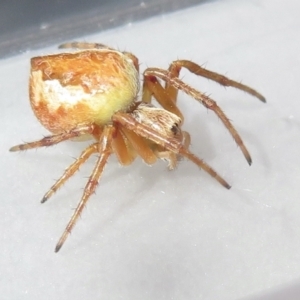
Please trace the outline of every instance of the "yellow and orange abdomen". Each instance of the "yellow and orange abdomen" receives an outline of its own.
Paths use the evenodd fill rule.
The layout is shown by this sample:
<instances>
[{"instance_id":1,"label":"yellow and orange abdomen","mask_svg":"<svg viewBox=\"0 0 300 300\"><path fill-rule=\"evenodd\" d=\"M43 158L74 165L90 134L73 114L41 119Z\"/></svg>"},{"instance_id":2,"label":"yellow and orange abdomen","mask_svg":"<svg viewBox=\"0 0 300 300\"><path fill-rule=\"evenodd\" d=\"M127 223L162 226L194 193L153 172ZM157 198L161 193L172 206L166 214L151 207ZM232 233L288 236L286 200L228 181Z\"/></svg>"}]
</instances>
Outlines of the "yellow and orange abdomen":
<instances>
[{"instance_id":1,"label":"yellow and orange abdomen","mask_svg":"<svg viewBox=\"0 0 300 300\"><path fill-rule=\"evenodd\" d=\"M50 131L54 133L59 133L63 131L70 130L81 125L94 123L101 126L109 122L113 114L117 111L126 111L135 100L139 90L139 86L138 63L134 56L117 51L105 50L92 50L72 53L65 53L32 58L31 63L30 90L30 100L32 108L36 116L43 125Z\"/></svg>"}]
</instances>

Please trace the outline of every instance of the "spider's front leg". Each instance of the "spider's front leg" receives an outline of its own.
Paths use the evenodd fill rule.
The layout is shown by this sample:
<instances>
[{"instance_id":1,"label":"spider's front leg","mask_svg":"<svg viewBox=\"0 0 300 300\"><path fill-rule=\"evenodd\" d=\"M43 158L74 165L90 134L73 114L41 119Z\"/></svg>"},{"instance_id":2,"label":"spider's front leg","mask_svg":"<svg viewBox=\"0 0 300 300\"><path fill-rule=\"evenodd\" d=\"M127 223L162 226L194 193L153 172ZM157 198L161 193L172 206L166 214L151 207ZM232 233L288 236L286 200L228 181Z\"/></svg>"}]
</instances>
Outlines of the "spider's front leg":
<instances>
[{"instance_id":1,"label":"spider's front leg","mask_svg":"<svg viewBox=\"0 0 300 300\"><path fill-rule=\"evenodd\" d=\"M166 82L170 86L178 90L181 90L195 99L205 106L207 108L213 111L219 117L234 139L244 155L249 165L251 165L252 161L250 154L244 144L240 136L236 130L233 126L228 118L220 108L215 101L210 98L204 94L193 88L176 77L172 77L169 71L157 68L149 68L143 73L146 78L151 77L149 78L155 77L159 78ZM176 105L173 100L169 100L171 101Z\"/></svg>"},{"instance_id":2,"label":"spider's front leg","mask_svg":"<svg viewBox=\"0 0 300 300\"><path fill-rule=\"evenodd\" d=\"M134 132L138 135L143 137L149 140L167 150L179 155L187 158L193 162L199 167L205 171L211 176L217 180L223 186L228 189L231 187L217 172L204 161L189 151L189 149L185 147L181 140L175 137L171 137L164 134L147 124L144 124L136 120L136 118L131 113L125 113L119 112L114 114L112 118L113 122L119 126L122 126L129 130ZM187 138L189 142L189 137L187 137Z\"/></svg>"}]
</instances>

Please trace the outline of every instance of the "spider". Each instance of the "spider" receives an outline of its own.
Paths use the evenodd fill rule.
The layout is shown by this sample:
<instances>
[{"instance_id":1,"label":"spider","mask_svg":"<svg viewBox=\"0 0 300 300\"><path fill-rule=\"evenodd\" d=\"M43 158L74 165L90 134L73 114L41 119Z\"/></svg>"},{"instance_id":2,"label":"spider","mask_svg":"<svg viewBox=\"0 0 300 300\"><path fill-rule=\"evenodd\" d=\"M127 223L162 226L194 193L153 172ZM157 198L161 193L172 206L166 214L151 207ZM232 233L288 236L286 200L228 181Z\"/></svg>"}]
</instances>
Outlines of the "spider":
<instances>
[{"instance_id":1,"label":"spider","mask_svg":"<svg viewBox=\"0 0 300 300\"><path fill-rule=\"evenodd\" d=\"M98 155L97 161L84 189L82 197L55 248L55 252L58 252L71 232L88 200L95 191L109 156L114 153L122 166L130 165L138 155L149 165L154 164L159 159L167 160L169 169L174 169L179 159L185 157L204 170L228 190L230 186L215 170L189 150L190 135L182 130L183 116L176 104L178 91L182 91L199 102L218 116L232 136L250 165L252 161L250 155L237 131L214 100L185 83L178 77L183 67L192 73L214 81L224 86L231 86L246 92L265 102L265 97L250 87L208 70L189 60L177 60L172 62L167 70L159 68L147 68L143 74L142 94L139 98L139 65L137 57L128 52L122 52L99 43L72 42L60 45L59 48L77 48L74 52L35 57L31 58L30 86L29 90L31 107L37 118L44 127L53 133L37 141L13 146L10 151L21 151L34 148L51 146L67 140L93 138L94 142L82 151L81 155L65 170L63 174L47 192L41 202L46 202L87 160L93 153ZM151 104L153 96L161 106L157 108Z\"/></svg>"}]
</instances>

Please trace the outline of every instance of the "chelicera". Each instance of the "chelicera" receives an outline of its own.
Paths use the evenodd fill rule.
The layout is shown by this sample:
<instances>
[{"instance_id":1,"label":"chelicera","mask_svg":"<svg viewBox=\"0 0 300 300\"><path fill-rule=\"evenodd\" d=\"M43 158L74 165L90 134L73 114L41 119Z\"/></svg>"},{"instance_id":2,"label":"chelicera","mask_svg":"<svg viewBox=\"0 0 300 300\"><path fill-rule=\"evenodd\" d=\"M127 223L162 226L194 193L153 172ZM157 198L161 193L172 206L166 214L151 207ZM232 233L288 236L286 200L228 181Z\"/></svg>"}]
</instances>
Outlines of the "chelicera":
<instances>
[{"instance_id":1,"label":"chelicera","mask_svg":"<svg viewBox=\"0 0 300 300\"><path fill-rule=\"evenodd\" d=\"M212 80L224 86L231 86L246 92L265 102L265 98L259 93L250 87L208 70L189 60L177 60L172 62L167 70L159 68L147 68L143 74L143 84L141 98L139 94L140 84L138 58L128 52L121 52L101 44L73 42L61 45L60 48L77 48L74 52L35 57L31 59L30 88L30 100L31 106L37 118L52 134L38 141L22 144L12 147L9 151L19 151L46 146L50 146L67 140L93 138L94 142L82 151L81 155L71 164L43 197L42 204L46 201L67 181L92 154L98 154L97 161L84 189L82 197L66 228L56 246L55 251L59 251L78 219L90 196L94 193L109 156L114 153L122 165L126 166L131 164L136 157L140 156L145 163L150 165L155 163L157 159L167 160L169 169L174 169L179 159L185 157L204 170L228 190L230 186L215 170L189 150L190 138L189 134L181 129L183 121L183 116L176 104L178 91L182 91L193 98L212 111L219 117L232 136L250 165L251 157L241 138L227 117L213 99L180 80L179 75L183 67L192 73ZM151 102L153 96L161 106L154 107Z\"/></svg>"}]
</instances>

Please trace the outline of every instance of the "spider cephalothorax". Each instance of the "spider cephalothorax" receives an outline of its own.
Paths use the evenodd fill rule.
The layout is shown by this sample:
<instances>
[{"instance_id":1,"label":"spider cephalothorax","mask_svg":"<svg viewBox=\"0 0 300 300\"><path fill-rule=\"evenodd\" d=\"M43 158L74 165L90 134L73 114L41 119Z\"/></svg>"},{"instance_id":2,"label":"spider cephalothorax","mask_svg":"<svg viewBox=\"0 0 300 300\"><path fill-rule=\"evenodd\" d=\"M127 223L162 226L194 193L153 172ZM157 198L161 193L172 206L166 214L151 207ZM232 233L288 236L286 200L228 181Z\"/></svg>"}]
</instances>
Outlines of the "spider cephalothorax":
<instances>
[{"instance_id":1,"label":"spider cephalothorax","mask_svg":"<svg viewBox=\"0 0 300 300\"><path fill-rule=\"evenodd\" d=\"M240 148L249 164L251 164L251 157L238 133L214 100L178 79L181 68L185 68L195 74L215 81L222 85L235 87L248 93L265 102L265 98L254 89L211 71L205 69L191 61L185 60L178 60L171 63L168 70L157 68L148 68L144 71L142 97L138 99L139 86L140 80L139 75L138 60L133 54L126 52L121 52L101 44L85 43L66 43L59 48L78 48L76 52L58 54L31 58L30 91L30 102L37 119L53 134L38 141L19 145L12 147L9 151L17 151L40 147L53 145L66 140L90 137L94 140L68 168L43 197L42 203L51 197L79 168L92 154L97 153L98 157L95 167L85 187L82 198L57 245L55 251L59 250L74 226L89 198L95 190L108 158L114 153L122 165L129 165L138 155L148 164L153 164L158 158L167 160L169 169L174 169L179 158L186 157L208 173L227 189L231 186L205 162L189 151L190 140L189 134L181 129L183 117L176 104L178 90L181 90L217 114ZM150 103L153 96L162 107L155 107ZM164 87L160 81L166 82Z\"/></svg>"}]
</instances>

